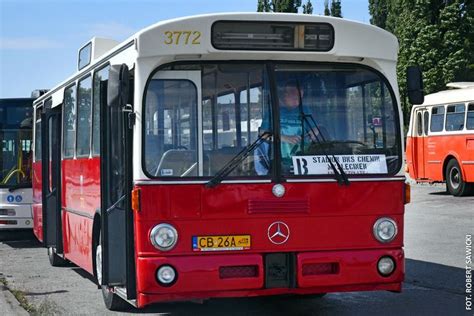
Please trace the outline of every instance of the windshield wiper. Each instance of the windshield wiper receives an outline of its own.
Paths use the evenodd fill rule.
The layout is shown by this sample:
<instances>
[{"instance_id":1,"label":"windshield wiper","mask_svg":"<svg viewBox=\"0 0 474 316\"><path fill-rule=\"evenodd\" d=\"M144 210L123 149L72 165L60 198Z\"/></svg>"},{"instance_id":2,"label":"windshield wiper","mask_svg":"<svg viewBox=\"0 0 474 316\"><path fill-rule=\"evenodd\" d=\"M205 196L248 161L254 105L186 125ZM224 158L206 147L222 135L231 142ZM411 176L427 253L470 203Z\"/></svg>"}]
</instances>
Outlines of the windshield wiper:
<instances>
[{"instance_id":1,"label":"windshield wiper","mask_svg":"<svg viewBox=\"0 0 474 316\"><path fill-rule=\"evenodd\" d=\"M253 143L246 147L229 161L227 164L222 167L210 181L206 183L206 187L212 188L216 186L228 175L256 148L268 137L272 136L272 132L265 132L259 136Z\"/></svg>"},{"instance_id":2,"label":"windshield wiper","mask_svg":"<svg viewBox=\"0 0 474 316\"><path fill-rule=\"evenodd\" d=\"M348 186L350 182L347 175L337 159L334 154L331 154L332 160L331 160L325 149L323 153L328 161L335 175L337 181L339 185L344 184ZM319 127L311 114L301 113L303 119L309 127L308 133L312 133L314 139L319 143L317 144L327 143L327 142ZM319 138L311 126L311 122L317 130L321 140ZM311 121L307 118L310 117ZM334 159L334 163L332 161ZM334 165L335 162L336 166Z\"/></svg>"},{"instance_id":3,"label":"windshield wiper","mask_svg":"<svg viewBox=\"0 0 474 316\"><path fill-rule=\"evenodd\" d=\"M306 123L310 130L306 133L312 133L314 138L320 145L323 142L326 143L326 141L319 127L311 114L305 114L303 110L302 97L300 91L300 86L298 78L296 81L298 93L299 101L299 108L302 121L302 127L307 130L305 123ZM325 149L324 150L324 154L334 173L336 179L339 185L344 184L348 186L350 183L348 178L342 167L336 158L334 154L331 154L332 157L337 166L337 169L331 160ZM314 126L318 131L319 135L321 136L322 142L319 139L315 132L311 126L311 121ZM304 152L304 135L302 135L301 143ZM308 120L308 116L312 120L310 121ZM304 130L302 129L302 134L304 134Z\"/></svg>"}]
</instances>

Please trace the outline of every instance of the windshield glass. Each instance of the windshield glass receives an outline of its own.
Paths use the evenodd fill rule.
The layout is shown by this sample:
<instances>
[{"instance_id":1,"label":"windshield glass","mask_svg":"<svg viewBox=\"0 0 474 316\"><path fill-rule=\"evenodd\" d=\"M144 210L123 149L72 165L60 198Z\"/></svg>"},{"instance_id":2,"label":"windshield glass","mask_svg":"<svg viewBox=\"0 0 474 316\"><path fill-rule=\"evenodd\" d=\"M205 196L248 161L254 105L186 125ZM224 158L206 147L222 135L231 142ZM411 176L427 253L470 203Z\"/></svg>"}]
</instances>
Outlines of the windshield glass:
<instances>
[{"instance_id":1,"label":"windshield glass","mask_svg":"<svg viewBox=\"0 0 474 316\"><path fill-rule=\"evenodd\" d=\"M290 64L276 66L275 71L279 105L281 140L282 174L287 176L300 175L325 175L334 173L326 159L337 159L346 174L384 174L397 172L400 166L400 141L398 137L398 119L394 99L383 79L375 72L355 66L330 65L318 66Z\"/></svg>"},{"instance_id":2,"label":"windshield glass","mask_svg":"<svg viewBox=\"0 0 474 316\"><path fill-rule=\"evenodd\" d=\"M182 177L214 177L230 160L253 144L259 136L268 133L263 142L251 151L226 178L239 177L269 177L275 168L280 168L283 177L314 175L325 177L333 177L334 170L326 159L335 159L348 175L361 174L394 174L400 167L401 155L398 120L395 101L383 78L372 70L353 65L318 65L307 63L282 63L269 67L263 63L246 63L242 62L210 63L194 64L173 64L154 73L146 88L144 114L144 170L149 177L171 178ZM277 150L281 158L281 166L275 166L273 136L274 124L280 135L281 143ZM270 83L268 68L274 73L274 88ZM279 117L279 124L275 124L275 117ZM278 109L277 113L273 113L272 107Z\"/></svg>"},{"instance_id":3,"label":"windshield glass","mask_svg":"<svg viewBox=\"0 0 474 316\"><path fill-rule=\"evenodd\" d=\"M213 64L196 65L176 65L158 71L148 85L145 107L145 168L150 177L212 177L234 157L253 143L264 132L261 128L263 116L270 117L269 83L264 64ZM273 159L270 150L270 138L253 150L228 176L233 177L251 177L266 176L271 168ZM268 123L267 128L272 129Z\"/></svg>"},{"instance_id":4,"label":"windshield glass","mask_svg":"<svg viewBox=\"0 0 474 316\"><path fill-rule=\"evenodd\" d=\"M31 155L32 131L32 109L31 100L24 101L22 100L11 100L5 99L0 101L0 139L2 146L2 150L0 154L0 187L31 186L31 169L32 159Z\"/></svg>"}]
</instances>

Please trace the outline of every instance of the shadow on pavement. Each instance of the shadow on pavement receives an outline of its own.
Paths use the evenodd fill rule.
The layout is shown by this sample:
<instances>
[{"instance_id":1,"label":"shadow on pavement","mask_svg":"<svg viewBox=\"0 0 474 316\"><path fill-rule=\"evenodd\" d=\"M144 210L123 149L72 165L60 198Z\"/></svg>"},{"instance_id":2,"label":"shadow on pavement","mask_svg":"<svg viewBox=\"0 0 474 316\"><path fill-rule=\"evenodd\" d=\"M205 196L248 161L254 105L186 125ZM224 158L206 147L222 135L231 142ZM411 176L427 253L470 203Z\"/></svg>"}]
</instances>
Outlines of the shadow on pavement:
<instances>
[{"instance_id":1,"label":"shadow on pavement","mask_svg":"<svg viewBox=\"0 0 474 316\"><path fill-rule=\"evenodd\" d=\"M437 195L444 196L448 196L451 194L447 191L439 191L435 192L430 192L429 195Z\"/></svg>"},{"instance_id":2,"label":"shadow on pavement","mask_svg":"<svg viewBox=\"0 0 474 316\"><path fill-rule=\"evenodd\" d=\"M4 230L0 231L0 242L13 241L37 241L36 237L34 235L32 230Z\"/></svg>"},{"instance_id":3,"label":"shadow on pavement","mask_svg":"<svg viewBox=\"0 0 474 316\"><path fill-rule=\"evenodd\" d=\"M405 282L418 286L434 289L442 290L457 294L463 295L465 290L465 276L466 278L465 270L460 268L422 261L410 259L406 259L406 271Z\"/></svg>"}]
</instances>

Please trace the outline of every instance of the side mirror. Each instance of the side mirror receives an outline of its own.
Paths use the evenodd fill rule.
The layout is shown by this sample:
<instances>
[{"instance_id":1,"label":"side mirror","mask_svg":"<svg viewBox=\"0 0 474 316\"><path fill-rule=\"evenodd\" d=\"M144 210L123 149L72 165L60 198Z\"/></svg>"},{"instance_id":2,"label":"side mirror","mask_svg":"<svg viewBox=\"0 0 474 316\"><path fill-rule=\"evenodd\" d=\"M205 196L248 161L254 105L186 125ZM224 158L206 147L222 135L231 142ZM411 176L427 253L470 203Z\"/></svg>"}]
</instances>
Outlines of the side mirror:
<instances>
[{"instance_id":1,"label":"side mirror","mask_svg":"<svg viewBox=\"0 0 474 316\"><path fill-rule=\"evenodd\" d=\"M415 104L422 104L424 101L424 96L423 83L422 74L421 70L419 66L409 66L407 69L407 88L408 96L410 103Z\"/></svg>"},{"instance_id":2,"label":"side mirror","mask_svg":"<svg viewBox=\"0 0 474 316\"><path fill-rule=\"evenodd\" d=\"M125 64L120 65L111 65L109 70L109 74L107 90L107 104L111 107L115 106L119 107L123 107L127 104L129 96L130 84L130 79L128 66Z\"/></svg>"}]
</instances>

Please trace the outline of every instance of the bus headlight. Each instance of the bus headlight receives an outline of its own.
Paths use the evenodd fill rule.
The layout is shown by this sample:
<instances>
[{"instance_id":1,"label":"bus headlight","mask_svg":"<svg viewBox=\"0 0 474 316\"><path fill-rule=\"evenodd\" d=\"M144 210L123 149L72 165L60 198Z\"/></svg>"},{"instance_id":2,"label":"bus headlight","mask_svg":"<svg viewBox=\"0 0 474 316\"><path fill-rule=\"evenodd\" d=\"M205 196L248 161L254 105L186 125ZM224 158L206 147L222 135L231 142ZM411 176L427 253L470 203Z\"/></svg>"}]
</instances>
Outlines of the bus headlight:
<instances>
[{"instance_id":1,"label":"bus headlight","mask_svg":"<svg viewBox=\"0 0 474 316\"><path fill-rule=\"evenodd\" d=\"M373 232L374 236L379 242L383 243L387 243L391 241L396 237L397 233L397 226L394 220L384 217L386 218L381 218L376 221L373 227Z\"/></svg>"},{"instance_id":2,"label":"bus headlight","mask_svg":"<svg viewBox=\"0 0 474 316\"><path fill-rule=\"evenodd\" d=\"M175 228L168 224L163 223L155 226L151 231L150 236L150 240L154 247L162 251L168 251L172 249L176 245L178 238L178 234Z\"/></svg>"}]
</instances>

